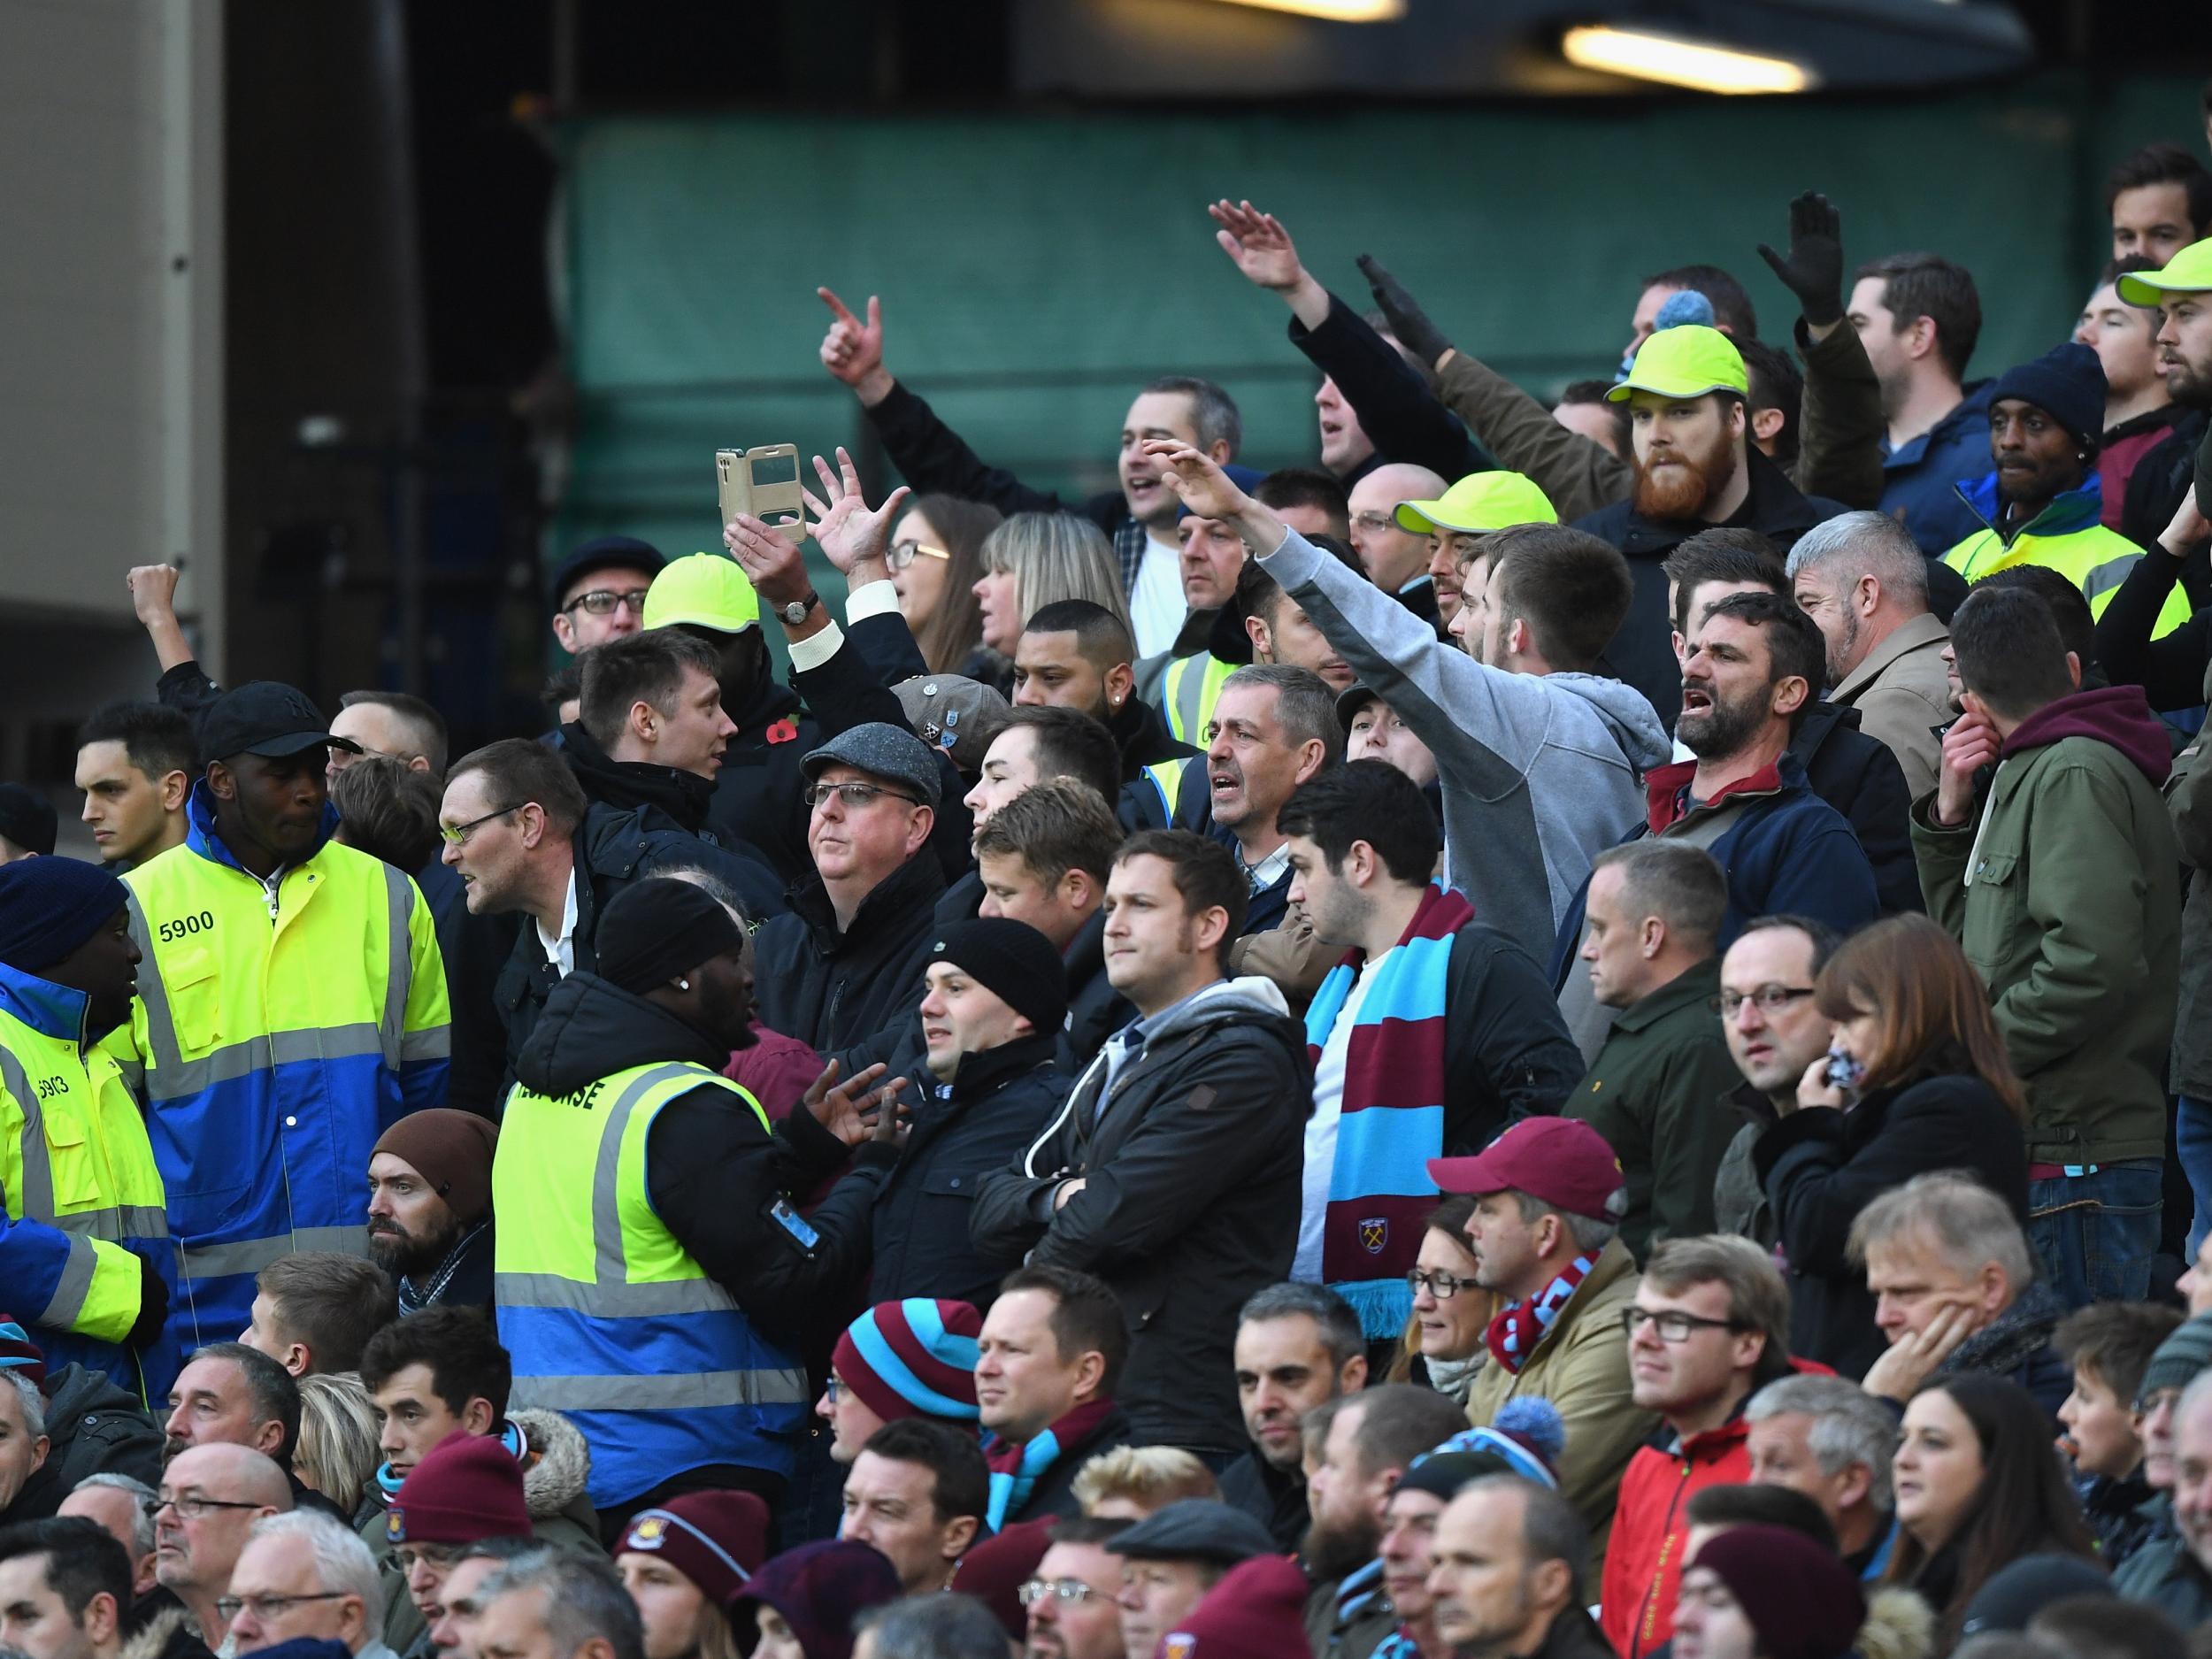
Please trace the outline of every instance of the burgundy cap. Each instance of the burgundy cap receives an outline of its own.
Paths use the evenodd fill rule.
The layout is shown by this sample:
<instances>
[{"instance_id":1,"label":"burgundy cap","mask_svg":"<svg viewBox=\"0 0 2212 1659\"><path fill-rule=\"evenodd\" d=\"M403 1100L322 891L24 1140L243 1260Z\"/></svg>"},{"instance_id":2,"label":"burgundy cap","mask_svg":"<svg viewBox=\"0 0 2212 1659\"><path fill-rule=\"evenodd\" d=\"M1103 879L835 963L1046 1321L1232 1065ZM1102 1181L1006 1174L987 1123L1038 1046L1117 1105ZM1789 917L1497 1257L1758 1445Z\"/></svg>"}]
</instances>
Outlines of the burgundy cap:
<instances>
[{"instance_id":1,"label":"burgundy cap","mask_svg":"<svg viewBox=\"0 0 2212 1659\"><path fill-rule=\"evenodd\" d=\"M733 1490L702 1490L684 1494L634 1515L616 1553L652 1554L687 1577L716 1607L726 1609L765 1560L770 1513L762 1499L753 1494Z\"/></svg>"},{"instance_id":2,"label":"burgundy cap","mask_svg":"<svg viewBox=\"0 0 2212 1659\"><path fill-rule=\"evenodd\" d=\"M1283 1556L1269 1555L1251 1559L1230 1570L1173 1631L1162 1636L1158 1652L1165 1659L1310 1659L1311 1647L1306 1633L1302 1609L1310 1587L1304 1573Z\"/></svg>"},{"instance_id":3,"label":"burgundy cap","mask_svg":"<svg viewBox=\"0 0 2212 1659\"><path fill-rule=\"evenodd\" d=\"M534 1534L519 1463L498 1435L475 1436L457 1431L424 1455L406 1477L386 1515L389 1541L466 1545L490 1537L529 1538Z\"/></svg>"},{"instance_id":4,"label":"burgundy cap","mask_svg":"<svg viewBox=\"0 0 2212 1659\"><path fill-rule=\"evenodd\" d=\"M986 1604L1014 1642L1020 1643L1026 1640L1026 1614L1018 1596L1021 1586L1032 1578L1050 1544L1051 1519L1046 1518L1012 1524L970 1548L957 1565L950 1586L954 1592L975 1596Z\"/></svg>"},{"instance_id":5,"label":"burgundy cap","mask_svg":"<svg viewBox=\"0 0 2212 1659\"><path fill-rule=\"evenodd\" d=\"M1567 1213L1601 1220L1620 1220L1626 1210L1624 1179L1616 1153L1594 1128L1578 1119L1534 1116L1511 1125L1475 1157L1430 1159L1426 1169L1440 1192L1481 1196L1509 1190L1521 1191Z\"/></svg>"}]
</instances>

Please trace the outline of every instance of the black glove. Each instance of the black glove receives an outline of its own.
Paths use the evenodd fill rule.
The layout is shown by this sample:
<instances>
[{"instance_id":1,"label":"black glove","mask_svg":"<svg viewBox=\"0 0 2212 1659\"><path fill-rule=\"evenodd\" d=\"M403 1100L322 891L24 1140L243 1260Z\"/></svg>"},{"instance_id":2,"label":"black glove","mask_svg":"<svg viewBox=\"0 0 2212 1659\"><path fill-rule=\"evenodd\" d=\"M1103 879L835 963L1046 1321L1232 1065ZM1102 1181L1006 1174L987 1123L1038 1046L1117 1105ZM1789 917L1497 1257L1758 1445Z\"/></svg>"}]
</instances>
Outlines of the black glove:
<instances>
[{"instance_id":1,"label":"black glove","mask_svg":"<svg viewBox=\"0 0 2212 1659\"><path fill-rule=\"evenodd\" d=\"M169 1293L167 1284L151 1261L143 1256L138 1257L141 1270L140 1308L137 1317L125 1338L125 1344L133 1349L144 1350L157 1339L165 1324L169 1310Z\"/></svg>"},{"instance_id":2,"label":"black glove","mask_svg":"<svg viewBox=\"0 0 2212 1659\"><path fill-rule=\"evenodd\" d=\"M1425 367L1433 369L1440 358L1454 348L1452 342L1437 329L1404 287L1371 256L1363 253L1356 261L1369 282L1373 297L1387 320L1392 332Z\"/></svg>"},{"instance_id":3,"label":"black glove","mask_svg":"<svg viewBox=\"0 0 2212 1659\"><path fill-rule=\"evenodd\" d=\"M1826 326L1840 320L1844 315L1842 254L1839 213L1819 192L1807 192L1791 203L1789 252L1786 259L1778 256L1771 248L1762 242L1756 250L1800 302L1801 314L1809 326Z\"/></svg>"}]
</instances>

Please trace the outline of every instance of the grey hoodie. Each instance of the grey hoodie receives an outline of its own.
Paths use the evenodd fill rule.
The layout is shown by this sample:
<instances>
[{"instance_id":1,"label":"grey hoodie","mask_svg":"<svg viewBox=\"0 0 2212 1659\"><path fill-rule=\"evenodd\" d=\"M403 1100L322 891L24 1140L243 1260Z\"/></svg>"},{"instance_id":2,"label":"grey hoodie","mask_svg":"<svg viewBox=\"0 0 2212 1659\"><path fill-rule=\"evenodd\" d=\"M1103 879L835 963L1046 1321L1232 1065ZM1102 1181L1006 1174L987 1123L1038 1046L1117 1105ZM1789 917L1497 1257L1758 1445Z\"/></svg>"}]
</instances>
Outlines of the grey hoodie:
<instances>
[{"instance_id":1,"label":"grey hoodie","mask_svg":"<svg viewBox=\"0 0 2212 1659\"><path fill-rule=\"evenodd\" d=\"M1645 695L1620 680L1586 673L1519 674L1491 668L1449 643L1397 601L1292 531L1261 565L1288 592L1352 670L1431 749L1438 764L1444 810L1448 882L1470 898L1479 919L1504 932L1540 963L1549 960L1558 927L1600 851L1622 841L1646 814L1642 774L1672 755L1667 733Z\"/></svg>"}]
</instances>

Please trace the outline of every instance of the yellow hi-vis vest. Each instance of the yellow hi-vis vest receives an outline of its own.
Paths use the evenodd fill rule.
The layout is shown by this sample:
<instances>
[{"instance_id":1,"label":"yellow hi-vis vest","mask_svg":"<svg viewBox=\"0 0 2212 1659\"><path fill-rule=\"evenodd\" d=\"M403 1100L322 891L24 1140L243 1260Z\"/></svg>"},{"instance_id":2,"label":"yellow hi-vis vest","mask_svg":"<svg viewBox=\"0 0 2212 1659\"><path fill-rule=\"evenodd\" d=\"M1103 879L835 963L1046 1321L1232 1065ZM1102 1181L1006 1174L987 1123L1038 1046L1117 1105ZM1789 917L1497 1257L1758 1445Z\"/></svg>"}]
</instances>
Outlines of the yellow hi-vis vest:
<instances>
[{"instance_id":1,"label":"yellow hi-vis vest","mask_svg":"<svg viewBox=\"0 0 2212 1659\"><path fill-rule=\"evenodd\" d=\"M1223 685L1238 665L1208 653L1174 659L1169 664L1161 684L1160 701L1163 713L1173 735L1178 741L1202 749L1206 746L1205 731L1210 723Z\"/></svg>"},{"instance_id":2,"label":"yellow hi-vis vest","mask_svg":"<svg viewBox=\"0 0 2212 1659\"><path fill-rule=\"evenodd\" d=\"M799 1356L760 1336L738 1304L668 1229L653 1210L647 1182L647 1141L654 1118L669 1102L705 1086L730 1091L768 1127L760 1105L740 1086L695 1063L664 1062L625 1068L565 1096L548 1097L518 1084L508 1095L494 1166L495 1294L499 1336L512 1358L514 1405L557 1410L572 1420L592 1446L590 1496L596 1506L617 1506L691 1469L725 1463L787 1473L810 1396Z\"/></svg>"}]
</instances>

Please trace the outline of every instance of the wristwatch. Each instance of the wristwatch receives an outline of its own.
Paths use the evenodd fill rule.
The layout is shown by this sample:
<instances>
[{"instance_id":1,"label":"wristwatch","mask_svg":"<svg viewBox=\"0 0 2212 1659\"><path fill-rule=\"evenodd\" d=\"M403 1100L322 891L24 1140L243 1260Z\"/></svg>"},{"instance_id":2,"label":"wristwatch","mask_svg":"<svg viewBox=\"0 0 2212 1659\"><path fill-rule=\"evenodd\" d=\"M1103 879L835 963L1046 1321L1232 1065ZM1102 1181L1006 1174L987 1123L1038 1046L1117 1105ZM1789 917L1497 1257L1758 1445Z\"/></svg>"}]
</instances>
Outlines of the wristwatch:
<instances>
[{"instance_id":1,"label":"wristwatch","mask_svg":"<svg viewBox=\"0 0 2212 1659\"><path fill-rule=\"evenodd\" d=\"M802 599L777 608L777 613L787 626L796 626L803 622L809 611L820 603L817 593L810 588Z\"/></svg>"}]
</instances>

